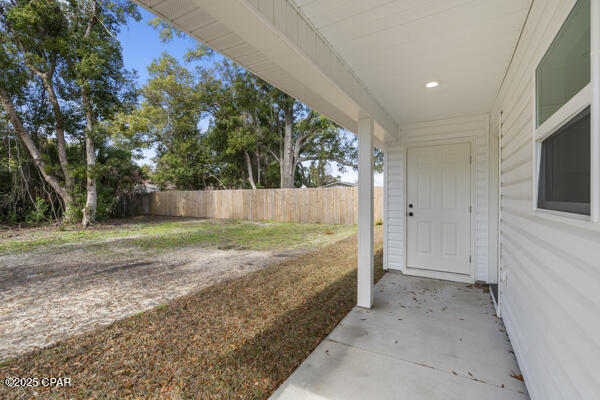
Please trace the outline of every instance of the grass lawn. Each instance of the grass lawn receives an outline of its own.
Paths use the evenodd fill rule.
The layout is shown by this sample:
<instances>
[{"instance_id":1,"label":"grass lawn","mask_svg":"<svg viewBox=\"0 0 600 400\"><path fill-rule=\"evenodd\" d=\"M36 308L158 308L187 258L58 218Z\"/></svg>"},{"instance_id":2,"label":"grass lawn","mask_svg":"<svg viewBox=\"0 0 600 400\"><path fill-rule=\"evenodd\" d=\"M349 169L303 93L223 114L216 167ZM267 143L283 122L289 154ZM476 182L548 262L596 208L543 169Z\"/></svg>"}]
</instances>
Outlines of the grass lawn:
<instances>
[{"instance_id":1,"label":"grass lawn","mask_svg":"<svg viewBox=\"0 0 600 400\"><path fill-rule=\"evenodd\" d=\"M149 311L119 321L105 328L66 340L46 349L15 358L0 365L0 377L71 377L72 387L51 389L10 389L0 385L0 398L31 398L34 390L43 398L120 398L213 399L265 399L276 389L325 337L354 305L356 300L356 235L236 279L212 286ZM376 226L376 280L382 276L382 228ZM231 234L232 242L243 243L247 234ZM279 233L274 233L269 243L284 239Z\"/></svg>"},{"instance_id":2,"label":"grass lawn","mask_svg":"<svg viewBox=\"0 0 600 400\"><path fill-rule=\"evenodd\" d=\"M21 252L69 252L75 248L104 253L118 252L119 248L125 248L129 251L139 251L144 253L170 250L199 244L227 249L252 249L256 250L275 249L312 248L332 243L356 231L356 226L348 225L329 225L265 222L260 223L231 220L214 220L149 217L143 217L112 221L86 229L77 226L33 228L29 229L0 231L0 255Z\"/></svg>"}]
</instances>

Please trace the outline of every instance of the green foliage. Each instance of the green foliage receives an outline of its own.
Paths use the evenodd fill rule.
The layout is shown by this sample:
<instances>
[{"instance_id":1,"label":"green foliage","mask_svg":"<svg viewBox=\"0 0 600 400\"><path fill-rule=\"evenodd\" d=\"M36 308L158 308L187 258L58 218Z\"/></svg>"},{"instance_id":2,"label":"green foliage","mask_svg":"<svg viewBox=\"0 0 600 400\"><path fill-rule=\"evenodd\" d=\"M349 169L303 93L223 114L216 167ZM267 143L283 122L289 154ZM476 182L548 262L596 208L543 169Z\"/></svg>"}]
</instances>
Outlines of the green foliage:
<instances>
[{"instance_id":1,"label":"green foliage","mask_svg":"<svg viewBox=\"0 0 600 400\"><path fill-rule=\"evenodd\" d=\"M177 29L159 17L154 17L147 24L158 31L161 41L167 43L173 40L174 37L182 38L186 36L186 34L178 29ZM188 50L185 56L186 61L189 62L202 59L207 55L212 55L213 51L202 43L197 42L196 46Z\"/></svg>"},{"instance_id":2,"label":"green foliage","mask_svg":"<svg viewBox=\"0 0 600 400\"><path fill-rule=\"evenodd\" d=\"M283 163L288 162L290 171L296 171L296 185L317 186L336 179L324 172L329 162L334 161L342 167L356 165L355 140L352 135L347 135L336 124L236 65L226 61L212 63L212 68L198 66L193 73L168 54L164 54L148 67L150 78L140 92L144 100L139 107L127 114L119 114L115 120L120 136L157 149L156 167L150 178L161 187L184 190L210 188L247 188L253 183L255 187L281 187ZM161 37L168 41L176 33L157 19L152 24L161 30ZM304 164L312 161L318 166L320 176L315 169L311 174ZM284 141L293 155L292 160L284 160ZM198 127L203 119L210 119L210 125L205 132ZM291 140L286 141L282 135L291 123ZM198 55L208 60L209 54L201 50Z\"/></svg>"},{"instance_id":3,"label":"green foliage","mask_svg":"<svg viewBox=\"0 0 600 400\"><path fill-rule=\"evenodd\" d=\"M34 164L24 145L5 122L2 108L0 108L0 224L23 224L37 212L40 207L36 207L36 199L45 201L47 206L44 217L49 220L54 217L54 213L60 206L60 202L55 193L50 190L41 177L40 172ZM39 142L45 158L53 160L52 153L56 150L53 142L40 137ZM30 115L33 119L36 112L34 108Z\"/></svg>"},{"instance_id":4,"label":"green foliage","mask_svg":"<svg viewBox=\"0 0 600 400\"><path fill-rule=\"evenodd\" d=\"M232 220L214 222L196 219L195 220L142 223L128 223L111 226L98 230L82 230L62 225L58 229L40 231L32 230L27 234L0 242L0 254L28 251L48 252L57 253L62 248L65 252L73 251L73 247L64 247L65 244L77 244L80 249L92 252L106 252L106 247L119 247L122 252L126 250L148 255L155 252L168 251L202 244L203 247L222 248L248 248L268 250L317 247L332 243L356 231L356 225L333 225L286 223L275 222L249 223Z\"/></svg>"},{"instance_id":5,"label":"green foliage","mask_svg":"<svg viewBox=\"0 0 600 400\"><path fill-rule=\"evenodd\" d=\"M38 224L42 222L46 221L46 216L49 210L49 207L47 203L44 199L37 197L34 204L35 208L26 215L25 220L26 224Z\"/></svg>"},{"instance_id":6,"label":"green foliage","mask_svg":"<svg viewBox=\"0 0 600 400\"><path fill-rule=\"evenodd\" d=\"M97 219L102 220L114 216L117 198L123 194L135 192L142 187L147 176L143 169L134 162L134 157L130 151L117 146L103 145L97 151L97 163L92 172L96 177L97 193L98 198L97 207ZM78 146L74 153L80 158L72 164L79 165L73 171L77 184L74 191L75 203L76 207L73 211L75 220L80 220L82 216L82 210L85 205L87 195L85 181L87 170L84 163L82 147Z\"/></svg>"},{"instance_id":7,"label":"green foliage","mask_svg":"<svg viewBox=\"0 0 600 400\"><path fill-rule=\"evenodd\" d=\"M14 127L5 123L6 115L0 110L0 139L9 146L0 146L0 222L21 222L38 209L35 199L44 199L47 205L45 218L77 220L88 196L85 180L89 177L97 182L97 218L110 217L117 196L135 191L148 179L162 188L180 189L323 186L340 178L331 175L331 166L334 162L340 170L356 167L356 138L327 118L227 60L210 62L213 52L201 43L189 50L184 64L165 53L148 66L149 80L141 89L134 88L135 75L124 69L122 51L116 35L129 18L140 19L136 5L126 0L64 0L24 0L0 3L0 88L8 94L24 127L37 146L45 166L39 170ZM158 18L149 22L165 43L183 34ZM156 149L155 168L138 168L134 162L145 148ZM86 138L90 138L97 156L95 164L86 162ZM59 188L51 185L41 172L57 179ZM376 154L376 169L381 170L381 152ZM66 136L63 146L58 133L60 127ZM67 201L61 191L68 192L74 201ZM208 119L208 129L201 128Z\"/></svg>"},{"instance_id":8,"label":"green foliage","mask_svg":"<svg viewBox=\"0 0 600 400\"><path fill-rule=\"evenodd\" d=\"M198 126L200 119L207 115L203 107L203 93L197 89L198 85L197 78L174 58L164 53L148 67L150 79L141 90L143 100L140 106L128 113L118 114L113 125L121 137L143 146L154 146L157 153L155 170L151 179L163 188L173 185L180 189L197 189L215 183L213 176L216 172L214 156Z\"/></svg>"},{"instance_id":9,"label":"green foliage","mask_svg":"<svg viewBox=\"0 0 600 400\"><path fill-rule=\"evenodd\" d=\"M307 187L319 187L340 181L342 177L331 175L331 167L329 161L324 159L322 160L312 160L308 166L300 165L295 177L296 184L297 186L304 185Z\"/></svg>"},{"instance_id":10,"label":"green foliage","mask_svg":"<svg viewBox=\"0 0 600 400\"><path fill-rule=\"evenodd\" d=\"M108 216L115 195L124 189L134 190L134 184L124 185L122 179L115 179L114 173L123 173L127 179L141 174L131 174L134 144L125 140L115 141L111 129L116 114L129 112L137 101L134 83L134 75L124 68L121 46L115 36L128 18L141 19L136 5L126 0L91 0L83 2L76 0L24 0L0 3L0 86L14 104L19 118L27 134L31 137L45 164L42 171L37 170L29 152L12 125L0 126L0 133L14 152L6 151L0 147L0 160L3 156L9 165L11 178L8 192L0 194L0 221L17 222L39 218L38 201L31 200L34 196L47 202L45 218L76 220L85 202L85 183L87 176L98 181L99 217ZM99 159L87 167L84 142L87 135L91 138ZM67 160L60 159L59 129L67 136L63 146ZM102 158L103 153L113 148L120 148L124 151L117 157ZM39 172L57 179L60 189L52 188ZM67 204L66 195L70 195L76 201ZM128 182L140 183L139 177Z\"/></svg>"}]
</instances>

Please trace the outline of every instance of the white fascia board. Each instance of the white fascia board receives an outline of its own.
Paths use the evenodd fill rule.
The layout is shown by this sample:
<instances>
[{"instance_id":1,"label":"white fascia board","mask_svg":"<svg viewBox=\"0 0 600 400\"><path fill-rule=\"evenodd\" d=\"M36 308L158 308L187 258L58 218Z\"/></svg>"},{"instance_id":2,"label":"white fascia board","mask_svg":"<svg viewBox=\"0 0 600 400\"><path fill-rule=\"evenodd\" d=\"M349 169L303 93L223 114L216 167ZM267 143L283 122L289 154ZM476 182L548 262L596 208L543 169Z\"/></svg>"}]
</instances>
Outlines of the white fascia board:
<instances>
[{"instance_id":1,"label":"white fascia board","mask_svg":"<svg viewBox=\"0 0 600 400\"><path fill-rule=\"evenodd\" d=\"M382 151L385 149L385 143L388 142L394 142L397 140L383 140L378 137L375 132L378 130L374 129L373 142L373 146Z\"/></svg>"},{"instance_id":2,"label":"white fascia board","mask_svg":"<svg viewBox=\"0 0 600 400\"><path fill-rule=\"evenodd\" d=\"M195 3L214 18L263 54L271 61L287 72L304 85L319 94L329 102L357 121L366 114L373 118L382 129L375 132L380 139L386 141L396 141L398 134L398 125L377 102L350 70L327 45L326 49L329 54L323 54L323 39L308 23L291 2L284 0L273 2L279 7L288 7L295 10L295 27L303 26L301 33L299 27L293 32L285 32L280 29L285 26L277 22L278 14L268 7L261 11L260 7L247 0L194 0ZM307 44L313 49L318 46L312 55L302 50L299 44L308 37L315 40L317 44L313 45ZM329 71L325 71L318 65L317 58L328 58ZM287 12L282 14L287 19L291 18ZM264 12L271 14L265 16ZM268 77L263 76L267 81Z\"/></svg>"}]
</instances>

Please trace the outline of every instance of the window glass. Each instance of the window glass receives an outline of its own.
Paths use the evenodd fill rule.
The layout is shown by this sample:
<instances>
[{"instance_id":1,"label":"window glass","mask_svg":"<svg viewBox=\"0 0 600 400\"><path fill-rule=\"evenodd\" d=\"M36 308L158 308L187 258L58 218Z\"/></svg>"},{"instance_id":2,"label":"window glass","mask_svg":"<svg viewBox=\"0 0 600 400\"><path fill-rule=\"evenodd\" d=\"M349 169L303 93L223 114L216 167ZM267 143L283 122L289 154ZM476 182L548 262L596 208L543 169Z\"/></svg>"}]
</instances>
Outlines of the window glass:
<instances>
[{"instance_id":1,"label":"window glass","mask_svg":"<svg viewBox=\"0 0 600 400\"><path fill-rule=\"evenodd\" d=\"M536 86L537 94L536 113L537 126L539 126L566 103L590 82L590 0L579 0L571 12L536 69Z\"/></svg>"},{"instance_id":2,"label":"window glass","mask_svg":"<svg viewBox=\"0 0 600 400\"><path fill-rule=\"evenodd\" d=\"M590 167L591 163L590 146L590 107L587 108L541 143L541 151L539 181L538 208L588 215L590 214Z\"/></svg>"}]
</instances>

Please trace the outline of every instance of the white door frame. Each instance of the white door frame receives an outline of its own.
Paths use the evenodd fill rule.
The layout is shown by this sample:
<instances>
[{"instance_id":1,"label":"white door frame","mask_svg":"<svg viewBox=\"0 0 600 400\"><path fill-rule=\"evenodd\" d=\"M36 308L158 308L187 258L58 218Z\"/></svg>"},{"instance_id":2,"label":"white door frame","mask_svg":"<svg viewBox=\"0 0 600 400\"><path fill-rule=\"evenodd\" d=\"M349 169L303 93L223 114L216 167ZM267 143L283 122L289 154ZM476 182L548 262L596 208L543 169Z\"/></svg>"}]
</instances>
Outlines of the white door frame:
<instances>
[{"instance_id":1,"label":"white door frame","mask_svg":"<svg viewBox=\"0 0 600 400\"><path fill-rule=\"evenodd\" d=\"M462 137L449 139L429 140L412 140L404 142L403 151L403 163L404 175L403 180L404 202L404 225L403 229L404 233L404 261L401 270L404 274L414 276L446 280L469 283L475 283L476 247L476 217L477 213L476 194L476 167L477 163L476 154L477 136ZM409 269L407 263L408 241L407 204L408 198L407 194L408 186L408 151L410 148L443 145L449 145L452 144L470 144L470 155L471 159L470 168L471 175L470 184L470 196L472 208L470 213L471 239L470 250L471 248L470 275L462 275L438 271L430 271L419 269Z\"/></svg>"}]
</instances>

